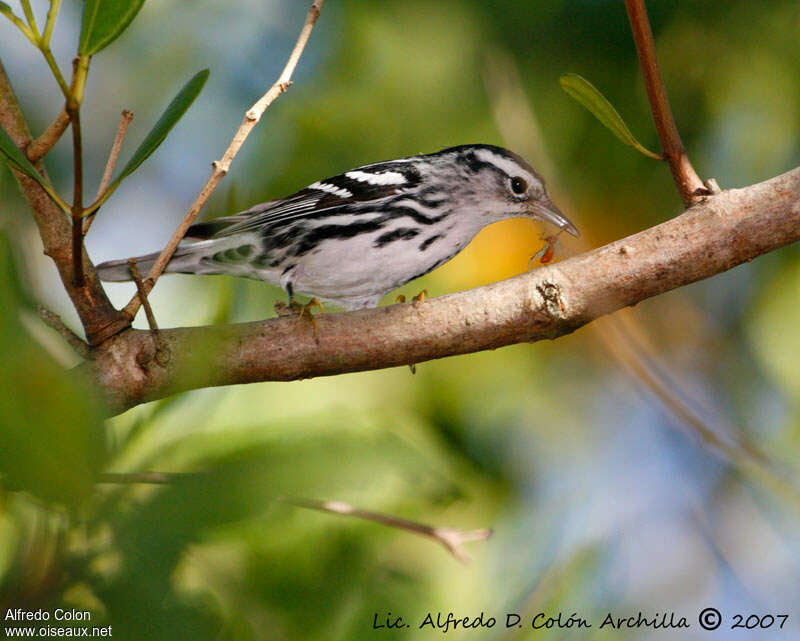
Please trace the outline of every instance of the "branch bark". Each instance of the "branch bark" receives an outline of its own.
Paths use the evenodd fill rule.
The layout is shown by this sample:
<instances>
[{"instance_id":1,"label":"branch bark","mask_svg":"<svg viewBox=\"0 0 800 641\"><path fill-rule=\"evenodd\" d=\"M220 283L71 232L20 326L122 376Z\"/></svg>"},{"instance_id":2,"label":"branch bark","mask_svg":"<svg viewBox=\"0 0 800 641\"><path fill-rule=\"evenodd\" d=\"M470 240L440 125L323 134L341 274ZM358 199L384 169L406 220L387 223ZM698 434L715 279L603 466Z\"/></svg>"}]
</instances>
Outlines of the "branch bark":
<instances>
[{"instance_id":1,"label":"branch bark","mask_svg":"<svg viewBox=\"0 0 800 641\"><path fill-rule=\"evenodd\" d=\"M421 305L406 304L342 314L317 315L318 333L314 339L310 325L291 318L277 318L255 323L161 330L160 337L172 356L165 365L157 365L149 332L128 330L97 349L93 360L81 366L108 398L113 412L188 389L263 381L285 381L405 365L450 356L562 336L606 314L676 288L714 275L800 239L800 167L763 183L707 197L681 215L662 224L571 259L488 286L427 300Z\"/></svg>"}]
</instances>

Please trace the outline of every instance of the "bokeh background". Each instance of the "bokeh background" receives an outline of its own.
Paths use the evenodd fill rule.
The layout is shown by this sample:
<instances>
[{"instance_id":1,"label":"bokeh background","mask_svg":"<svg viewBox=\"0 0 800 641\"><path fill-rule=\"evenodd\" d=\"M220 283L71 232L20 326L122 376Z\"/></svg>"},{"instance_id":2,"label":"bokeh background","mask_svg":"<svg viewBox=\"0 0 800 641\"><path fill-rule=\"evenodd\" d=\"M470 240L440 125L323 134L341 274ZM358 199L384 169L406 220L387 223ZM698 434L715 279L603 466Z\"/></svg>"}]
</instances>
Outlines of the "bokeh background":
<instances>
[{"instance_id":1,"label":"bokeh background","mask_svg":"<svg viewBox=\"0 0 800 641\"><path fill-rule=\"evenodd\" d=\"M32 307L40 302L79 327L8 170L0 170L1 285L0 290L0 606L91 609L96 623L113 625L115 639L291 639L438 638L440 632L416 629L428 611L499 617L495 629L449 632L452 639L729 639L733 614L790 614L784 630L735 631L739 639L789 639L800 632L800 498L797 456L800 451L800 253L793 245L701 283L660 297L558 340L421 364L414 377L404 368L305 381L200 390L146 405L103 423L89 389L62 369L76 359L57 335L38 321ZM659 149L621 0L372 0L328 0L295 76L294 87L268 110L204 213L205 218L232 213L360 164L471 142L501 143L530 157L550 182L554 198L583 231L583 242L565 240L559 258L640 230L677 214L682 208L666 167L624 146L558 87L560 74L579 72L606 94L644 145ZM139 142L179 87L198 69L210 66L211 78L199 99L162 146L104 207L85 242L95 262L152 251L164 244L250 105L277 77L305 16L308 2L293 0L149 0L128 31L92 62L83 117L88 192L95 190L123 107L135 112L122 160ZM660 58L679 128L698 171L726 188L756 183L800 164L800 8L795 0L648 0ZM220 277L167 276L150 296L161 327L265 319L282 293L267 284ZM542 245L541 230L527 221L510 221L488 228L455 260L401 291L439 295L522 273ZM433 542L379 525L288 506L273 499L278 495L340 501L434 525L494 529L492 540L465 545L473 562L463 565ZM0 53L33 130L40 133L58 111L61 97L39 53L4 19L0 24ZM533 613L577 613L595 622L591 631L503 629L504 612ZM693 624L691 631L598 630L608 611L621 616L675 612ZM57 59L67 69L77 41L81 3L65 1L53 41ZM198 472L170 486L94 484L98 472ZM46 160L61 193L70 193L70 148L67 135ZM718 633L698 633L697 614L708 605L721 609L727 622ZM373 616L402 615L411 628L372 631ZM108 285L114 303L125 304L133 286ZM46 3L33 2L42 21Z\"/></svg>"}]
</instances>

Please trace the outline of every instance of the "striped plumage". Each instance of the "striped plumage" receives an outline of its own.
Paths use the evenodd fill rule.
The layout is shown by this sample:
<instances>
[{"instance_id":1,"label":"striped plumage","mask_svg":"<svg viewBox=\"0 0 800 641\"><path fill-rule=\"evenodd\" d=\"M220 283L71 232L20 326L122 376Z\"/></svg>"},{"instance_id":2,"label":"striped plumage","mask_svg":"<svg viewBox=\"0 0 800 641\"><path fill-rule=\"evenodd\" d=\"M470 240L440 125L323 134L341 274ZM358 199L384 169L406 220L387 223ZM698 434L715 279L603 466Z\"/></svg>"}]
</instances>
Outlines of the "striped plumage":
<instances>
[{"instance_id":1,"label":"striped plumage","mask_svg":"<svg viewBox=\"0 0 800 641\"><path fill-rule=\"evenodd\" d=\"M503 148L487 145L462 145L433 153L367 165L315 183L286 198L259 204L239 214L193 225L167 267L168 272L235 275L264 280L281 286L288 294L303 293L348 309L374 307L387 292L431 271L458 254L484 226L504 218L525 217L547 221L576 236L578 230L552 205L540 176L519 156ZM97 271L103 280L131 280L127 260L99 264ZM141 273L151 268L157 253L136 258Z\"/></svg>"}]
</instances>

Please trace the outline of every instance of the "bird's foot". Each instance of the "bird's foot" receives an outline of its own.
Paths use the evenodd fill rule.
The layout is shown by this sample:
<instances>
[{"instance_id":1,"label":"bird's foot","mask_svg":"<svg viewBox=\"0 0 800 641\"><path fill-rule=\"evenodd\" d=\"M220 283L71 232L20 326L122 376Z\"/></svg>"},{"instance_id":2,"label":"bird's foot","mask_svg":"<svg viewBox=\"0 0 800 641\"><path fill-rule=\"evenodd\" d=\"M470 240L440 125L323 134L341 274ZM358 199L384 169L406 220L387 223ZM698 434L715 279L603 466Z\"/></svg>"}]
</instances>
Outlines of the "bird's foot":
<instances>
[{"instance_id":1,"label":"bird's foot","mask_svg":"<svg viewBox=\"0 0 800 641\"><path fill-rule=\"evenodd\" d=\"M281 301L277 301L274 306L277 316L283 316L296 315L298 322L305 316L311 324L313 329L312 337L316 338L318 326L315 318L311 311L313 307L318 307L320 311L324 313L324 308L321 302L317 298L312 298L308 303L303 304L291 299L288 305Z\"/></svg>"},{"instance_id":2,"label":"bird's foot","mask_svg":"<svg viewBox=\"0 0 800 641\"><path fill-rule=\"evenodd\" d=\"M427 290L423 288L416 296L412 297L412 301L415 307L419 306L425 299L428 294ZM395 303L405 303L406 299L405 295L399 294L396 298Z\"/></svg>"},{"instance_id":3,"label":"bird's foot","mask_svg":"<svg viewBox=\"0 0 800 641\"><path fill-rule=\"evenodd\" d=\"M428 293L426 289L424 289L412 298L412 302L415 307L417 307L423 303ZM406 299L405 295L399 294L396 298L395 303L405 303ZM412 375L416 373L416 364L409 364L408 366Z\"/></svg>"}]
</instances>

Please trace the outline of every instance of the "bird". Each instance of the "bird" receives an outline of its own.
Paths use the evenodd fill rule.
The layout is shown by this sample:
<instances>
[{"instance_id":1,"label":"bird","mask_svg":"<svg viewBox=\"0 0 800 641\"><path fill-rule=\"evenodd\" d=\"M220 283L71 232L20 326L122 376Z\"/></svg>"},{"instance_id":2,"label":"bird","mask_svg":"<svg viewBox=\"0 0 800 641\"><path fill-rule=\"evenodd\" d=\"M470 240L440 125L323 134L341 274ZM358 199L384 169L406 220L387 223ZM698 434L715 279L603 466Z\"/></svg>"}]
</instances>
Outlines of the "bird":
<instances>
[{"instance_id":1,"label":"bird","mask_svg":"<svg viewBox=\"0 0 800 641\"><path fill-rule=\"evenodd\" d=\"M267 281L284 289L292 305L297 293L349 310L377 307L387 293L434 270L454 257L487 225L507 218L527 218L545 222L578 237L579 231L552 203L542 178L520 155L501 147L487 144L465 144L438 151L365 165L313 183L288 197L257 204L244 212L191 225L164 272L231 275ZM95 268L102 281L132 281L129 259L101 263ZM158 258L158 252L133 258L141 274L148 272Z\"/></svg>"}]
</instances>

